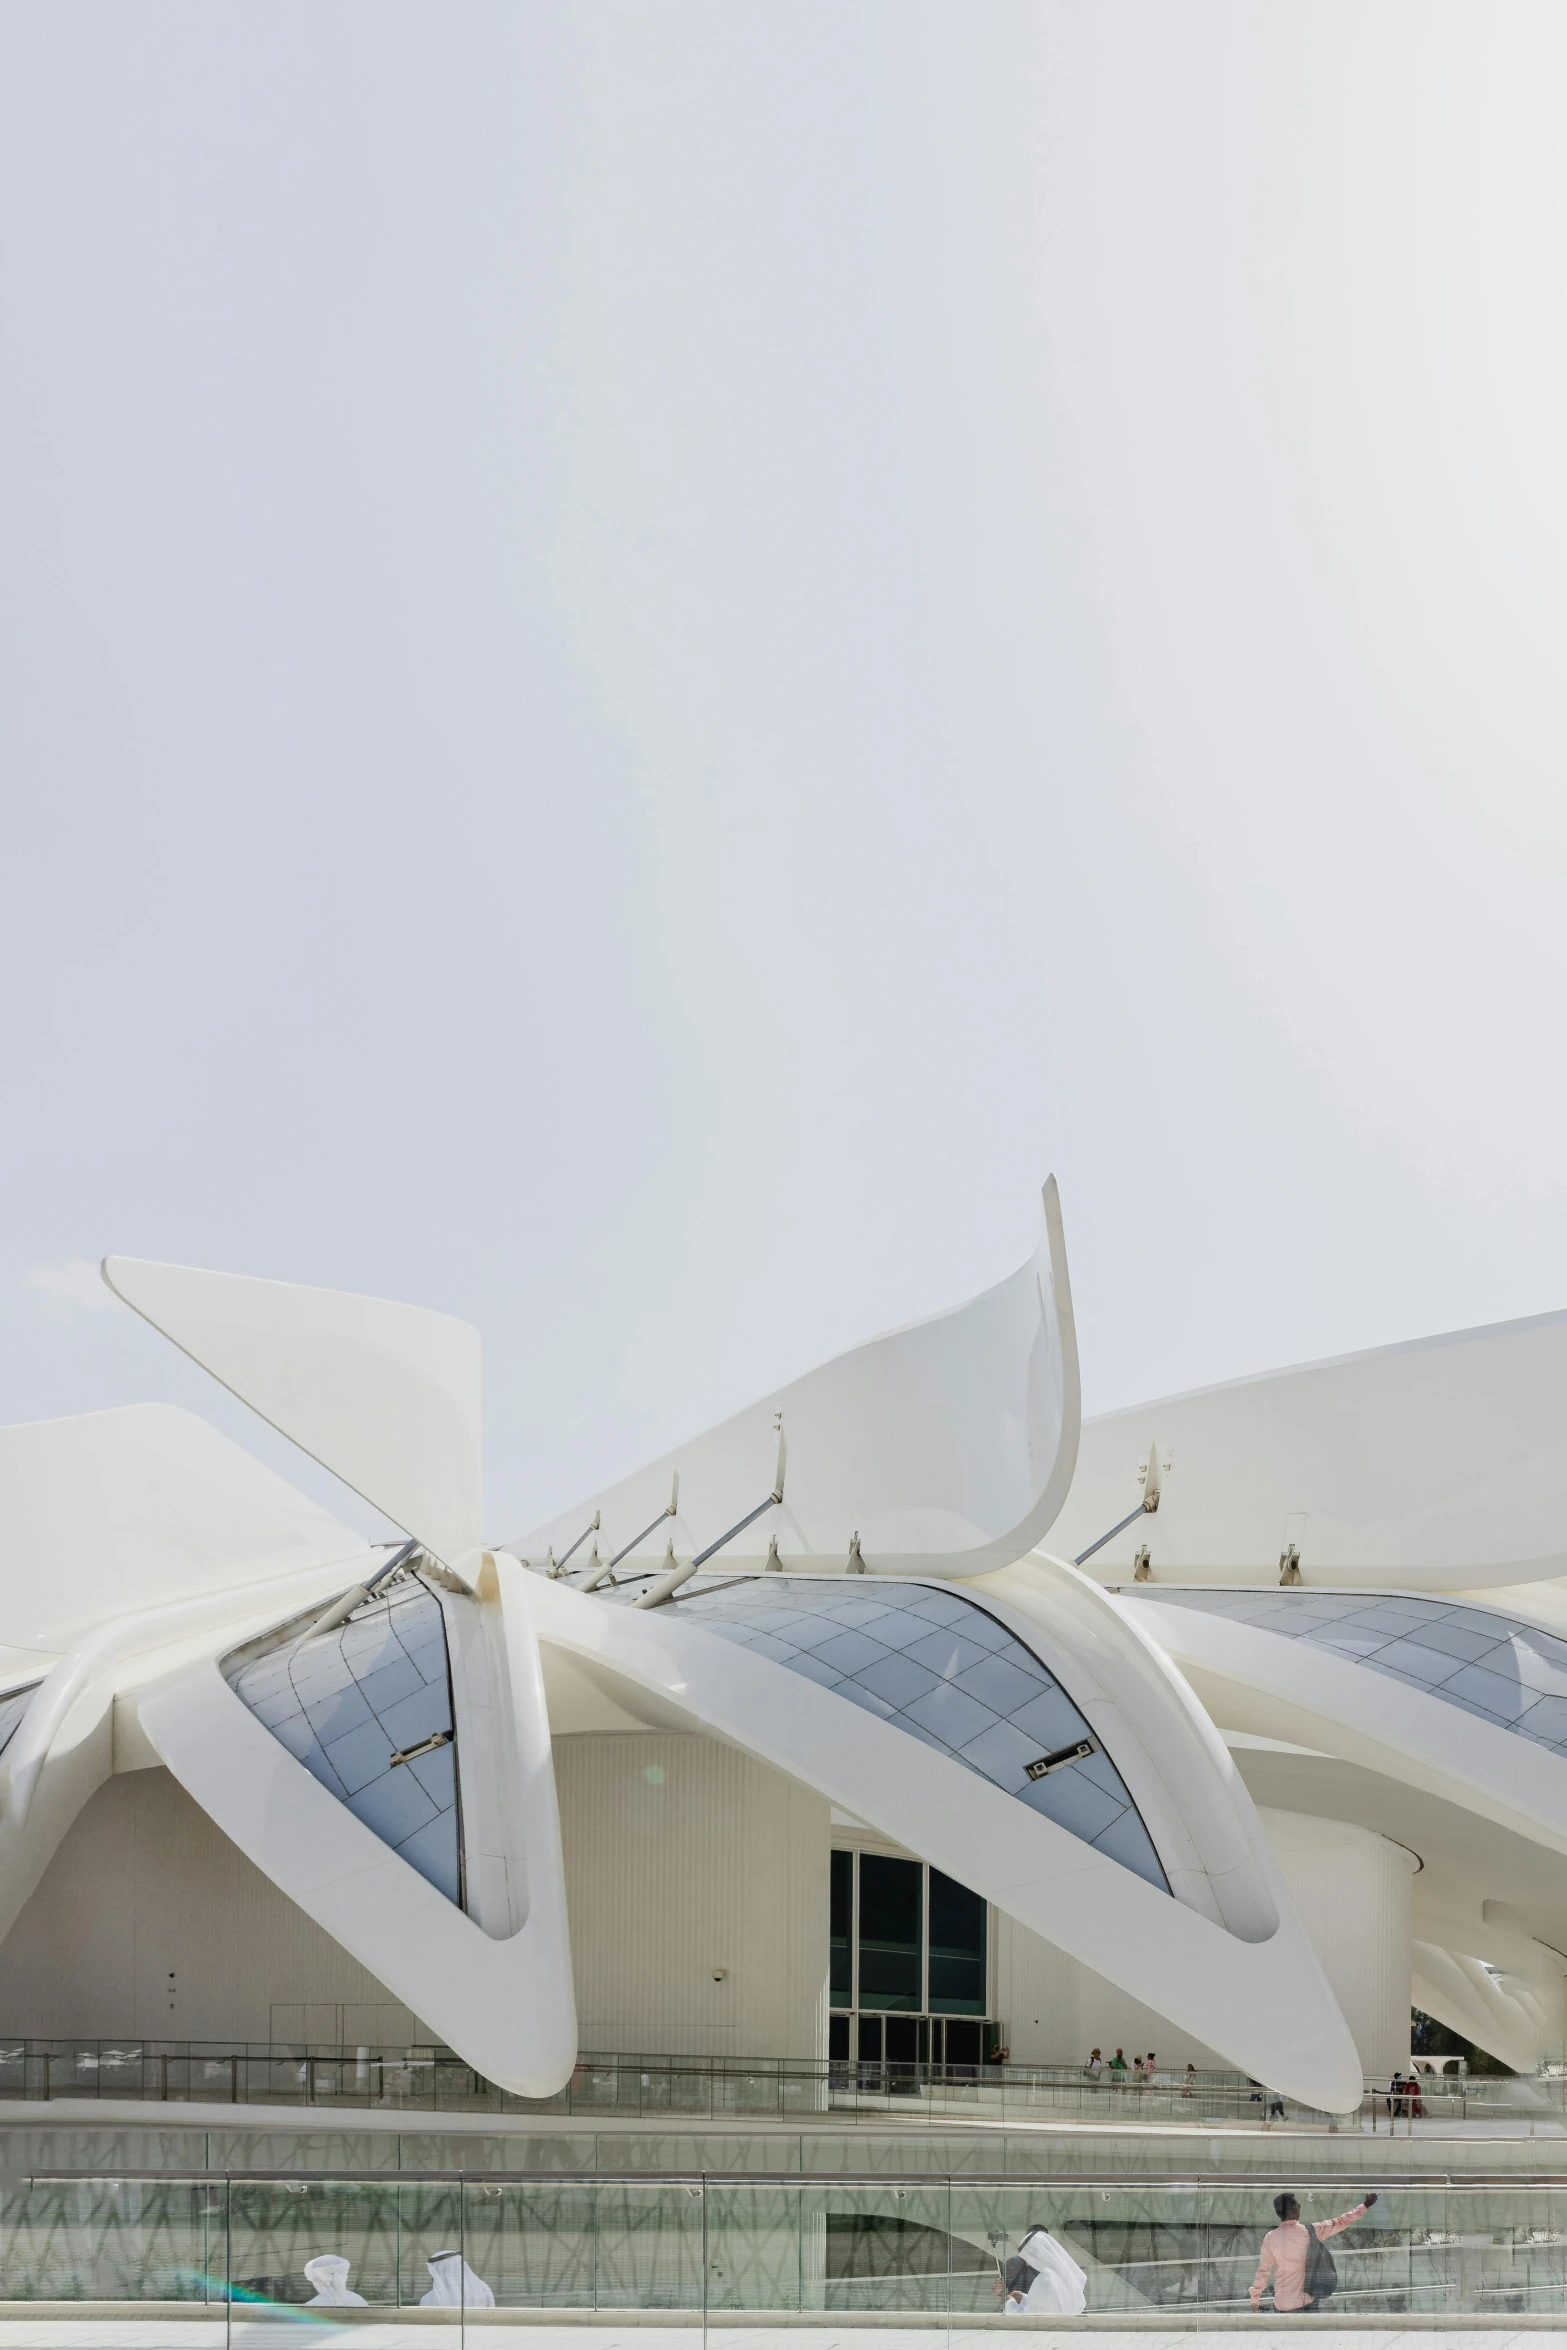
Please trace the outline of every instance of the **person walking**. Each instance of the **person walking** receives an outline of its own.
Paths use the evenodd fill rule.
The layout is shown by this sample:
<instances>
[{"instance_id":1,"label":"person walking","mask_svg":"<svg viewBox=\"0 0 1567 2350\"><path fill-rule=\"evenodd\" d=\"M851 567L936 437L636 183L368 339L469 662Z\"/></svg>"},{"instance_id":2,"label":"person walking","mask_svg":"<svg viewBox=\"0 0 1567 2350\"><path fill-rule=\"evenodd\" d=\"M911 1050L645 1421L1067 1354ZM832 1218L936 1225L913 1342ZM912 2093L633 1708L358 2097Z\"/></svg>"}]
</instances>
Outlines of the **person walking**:
<instances>
[{"instance_id":1,"label":"person walking","mask_svg":"<svg viewBox=\"0 0 1567 2350\"><path fill-rule=\"evenodd\" d=\"M1118 2046L1108 2068L1112 2088L1125 2089L1128 2070L1123 2050Z\"/></svg>"},{"instance_id":2,"label":"person walking","mask_svg":"<svg viewBox=\"0 0 1567 2350\"><path fill-rule=\"evenodd\" d=\"M1365 2214L1379 2200L1376 2192L1368 2192L1359 2205L1338 2217L1308 2226L1301 2221L1298 2199L1282 2192L1273 2203L1280 2224L1263 2237L1257 2271L1249 2293L1252 2310L1259 2311L1270 2276L1273 2284L1273 2306L1276 2313L1297 2312L1309 2307L1320 2294L1307 2290L1307 2274L1313 2243L1321 2245Z\"/></svg>"},{"instance_id":3,"label":"person walking","mask_svg":"<svg viewBox=\"0 0 1567 2350\"><path fill-rule=\"evenodd\" d=\"M1024 2233L1017 2254L1005 2262L994 2290L1005 2295L1002 2314L1010 2316L1021 2314L1071 2316L1082 2314L1086 2307L1086 2272L1048 2231L1036 2224Z\"/></svg>"},{"instance_id":4,"label":"person walking","mask_svg":"<svg viewBox=\"0 0 1567 2350\"><path fill-rule=\"evenodd\" d=\"M1090 2057L1084 2069L1085 2075L1089 2082L1097 2086L1103 2075L1104 2067L1101 2050L1095 2046L1091 2051Z\"/></svg>"},{"instance_id":5,"label":"person walking","mask_svg":"<svg viewBox=\"0 0 1567 2350\"><path fill-rule=\"evenodd\" d=\"M430 2290L421 2298L420 2307L457 2307L470 2310L495 2307L495 2296L492 2289L467 2263L460 2251L445 2248L430 2255L427 2262L431 2283Z\"/></svg>"},{"instance_id":6,"label":"person walking","mask_svg":"<svg viewBox=\"0 0 1567 2350\"><path fill-rule=\"evenodd\" d=\"M348 2288L347 2280L350 2272L350 2261L344 2256L330 2253L316 2256L304 2264L303 2275L316 2289L306 2307L333 2306L366 2306L365 2297Z\"/></svg>"}]
</instances>

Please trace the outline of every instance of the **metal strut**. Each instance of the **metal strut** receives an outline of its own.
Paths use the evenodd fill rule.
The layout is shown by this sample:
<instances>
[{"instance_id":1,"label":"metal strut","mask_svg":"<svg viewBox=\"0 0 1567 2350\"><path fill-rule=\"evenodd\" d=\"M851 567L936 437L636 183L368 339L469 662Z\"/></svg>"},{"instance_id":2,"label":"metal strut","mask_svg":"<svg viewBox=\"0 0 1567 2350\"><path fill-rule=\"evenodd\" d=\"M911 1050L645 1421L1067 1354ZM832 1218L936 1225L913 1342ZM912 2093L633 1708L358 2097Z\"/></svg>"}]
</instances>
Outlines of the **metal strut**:
<instances>
[{"instance_id":1,"label":"metal strut","mask_svg":"<svg viewBox=\"0 0 1567 2350\"><path fill-rule=\"evenodd\" d=\"M373 1575L365 1579L335 1601L298 1636L295 1646L336 1628L373 1594L377 1588L420 1552L421 1546L417 1539L411 1539L399 1547L391 1558Z\"/></svg>"},{"instance_id":2,"label":"metal strut","mask_svg":"<svg viewBox=\"0 0 1567 2350\"><path fill-rule=\"evenodd\" d=\"M588 1536L598 1530L600 1525L600 1511L596 1509L593 1517L559 1561L553 1561L553 1554L551 1550L552 1563L549 1571L552 1578L557 1577L562 1574L568 1562Z\"/></svg>"},{"instance_id":3,"label":"metal strut","mask_svg":"<svg viewBox=\"0 0 1567 2350\"><path fill-rule=\"evenodd\" d=\"M1082 1565L1139 1517L1157 1508L1157 1495L1151 1503L1141 1502L1125 1517L1075 1558L1073 1564L1077 1566Z\"/></svg>"},{"instance_id":4,"label":"metal strut","mask_svg":"<svg viewBox=\"0 0 1567 2350\"><path fill-rule=\"evenodd\" d=\"M673 1473L670 1501L662 1511L609 1560L606 1572L612 1577L616 1566L667 1518L673 1520L678 1514L679 1471Z\"/></svg>"},{"instance_id":5,"label":"metal strut","mask_svg":"<svg viewBox=\"0 0 1567 2350\"><path fill-rule=\"evenodd\" d=\"M782 1503L787 1454L785 1437L781 1431L774 1487L767 1497L685 1565L678 1564L662 1576L632 1603L635 1609L647 1609L663 1605L713 1556L770 1509Z\"/></svg>"}]
</instances>

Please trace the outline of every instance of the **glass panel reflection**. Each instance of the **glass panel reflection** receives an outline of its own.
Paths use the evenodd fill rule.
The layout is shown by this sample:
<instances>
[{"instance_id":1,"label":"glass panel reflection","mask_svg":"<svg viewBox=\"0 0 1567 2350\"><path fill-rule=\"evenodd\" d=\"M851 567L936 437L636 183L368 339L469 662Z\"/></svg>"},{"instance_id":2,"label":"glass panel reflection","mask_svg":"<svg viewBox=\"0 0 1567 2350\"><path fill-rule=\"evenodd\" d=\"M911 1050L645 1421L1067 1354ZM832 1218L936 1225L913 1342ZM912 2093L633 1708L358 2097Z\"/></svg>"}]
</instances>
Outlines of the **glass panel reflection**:
<instances>
[{"instance_id":1,"label":"glass panel reflection","mask_svg":"<svg viewBox=\"0 0 1567 2350\"><path fill-rule=\"evenodd\" d=\"M801 1675L949 1756L1166 1892L1163 1867L1120 1774L1062 1684L1024 1642L979 1604L942 1586L876 1577L847 1592L841 1579L764 1575L696 1578L672 1602L672 1613ZM629 1604L650 1579L638 1575L601 1596Z\"/></svg>"},{"instance_id":2,"label":"glass panel reflection","mask_svg":"<svg viewBox=\"0 0 1567 2350\"><path fill-rule=\"evenodd\" d=\"M987 1905L985 1900L932 1866L929 1874L929 2008L932 2013L981 2015L985 2014Z\"/></svg>"},{"instance_id":3,"label":"glass panel reflection","mask_svg":"<svg viewBox=\"0 0 1567 2350\"><path fill-rule=\"evenodd\" d=\"M462 1896L455 1738L445 1628L439 1599L411 1572L364 1603L342 1624L317 1636L249 1643L224 1660L225 1677L246 1707L323 1786L455 1904Z\"/></svg>"},{"instance_id":4,"label":"glass panel reflection","mask_svg":"<svg viewBox=\"0 0 1567 2350\"><path fill-rule=\"evenodd\" d=\"M837 2008L850 2008L853 1998L853 1964L852 1943L854 1854L843 1849L831 1852L830 1903L830 2004Z\"/></svg>"},{"instance_id":5,"label":"glass panel reflection","mask_svg":"<svg viewBox=\"0 0 1567 2350\"><path fill-rule=\"evenodd\" d=\"M863 1851L860 1856L859 1941L859 2005L866 2009L915 2010L921 2009L922 1864Z\"/></svg>"},{"instance_id":6,"label":"glass panel reflection","mask_svg":"<svg viewBox=\"0 0 1567 2350\"><path fill-rule=\"evenodd\" d=\"M1320 1648L1405 1684L1567 1756L1567 1641L1491 1610L1402 1594L1360 1595L1289 1589L1257 1591L1159 1588L1158 1602L1188 1607ZM1149 1596L1144 1588L1128 1596Z\"/></svg>"}]
</instances>

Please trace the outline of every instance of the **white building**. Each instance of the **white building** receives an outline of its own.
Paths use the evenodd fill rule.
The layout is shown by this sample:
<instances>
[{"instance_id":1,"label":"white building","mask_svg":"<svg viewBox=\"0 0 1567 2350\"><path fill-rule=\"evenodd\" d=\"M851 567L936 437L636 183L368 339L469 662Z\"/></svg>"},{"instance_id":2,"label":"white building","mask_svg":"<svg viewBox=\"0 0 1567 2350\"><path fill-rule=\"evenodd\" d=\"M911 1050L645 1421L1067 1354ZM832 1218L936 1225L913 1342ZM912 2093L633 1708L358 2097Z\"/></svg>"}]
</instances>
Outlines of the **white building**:
<instances>
[{"instance_id":1,"label":"white building","mask_svg":"<svg viewBox=\"0 0 1567 2350\"><path fill-rule=\"evenodd\" d=\"M109 1285L188 1354L408 1533L401 1551L374 1550L192 1415L150 1405L0 1432L0 2028L17 2035L448 2045L524 2095L554 2091L580 2051L973 2061L1080 2062L1091 2044L1237 2068L1318 2109L1348 2110L1371 2074L1406 2060L1411 2001L1521 2070L1561 2051L1567 1922L1567 1550L1559 1526L1567 1320L1557 1315L1264 1377L1079 1424L1076 1349L1054 1185L1035 1258L971 1304L840 1357L511 1546L487 1545L481 1520L478 1334L411 1307L179 1268L109 1260Z\"/></svg>"}]
</instances>

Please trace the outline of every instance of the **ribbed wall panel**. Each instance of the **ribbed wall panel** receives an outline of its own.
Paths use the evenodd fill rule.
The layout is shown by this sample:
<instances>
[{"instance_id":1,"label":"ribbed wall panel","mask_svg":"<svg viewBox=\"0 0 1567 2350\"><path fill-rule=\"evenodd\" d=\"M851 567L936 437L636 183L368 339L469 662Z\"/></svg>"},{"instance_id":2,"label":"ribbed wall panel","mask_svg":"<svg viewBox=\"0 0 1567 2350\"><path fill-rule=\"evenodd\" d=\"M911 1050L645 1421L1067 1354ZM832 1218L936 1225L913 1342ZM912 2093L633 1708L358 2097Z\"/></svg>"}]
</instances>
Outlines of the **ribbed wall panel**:
<instances>
[{"instance_id":1,"label":"ribbed wall panel","mask_svg":"<svg viewBox=\"0 0 1567 2350\"><path fill-rule=\"evenodd\" d=\"M815 2057L821 2047L828 1954L829 1807L826 1801L758 1761L713 1740L692 1735L584 1733L555 1741L581 2045L605 2052Z\"/></svg>"},{"instance_id":2,"label":"ribbed wall panel","mask_svg":"<svg viewBox=\"0 0 1567 2350\"><path fill-rule=\"evenodd\" d=\"M166 1770L159 1767L115 1776L100 1789L76 1821L0 1951L0 2031L36 2037L144 2035L150 2038L266 2041L272 2038L352 2045L431 2038L370 1973L272 1885L221 1833Z\"/></svg>"}]
</instances>

